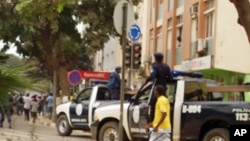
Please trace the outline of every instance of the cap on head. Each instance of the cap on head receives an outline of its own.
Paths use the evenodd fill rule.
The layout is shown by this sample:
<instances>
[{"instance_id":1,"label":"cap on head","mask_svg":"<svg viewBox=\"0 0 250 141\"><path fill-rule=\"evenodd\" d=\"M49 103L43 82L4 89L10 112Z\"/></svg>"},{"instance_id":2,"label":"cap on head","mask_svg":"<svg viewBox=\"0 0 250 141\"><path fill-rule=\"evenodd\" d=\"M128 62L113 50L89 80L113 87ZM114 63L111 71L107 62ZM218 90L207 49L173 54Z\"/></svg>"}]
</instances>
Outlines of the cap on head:
<instances>
[{"instance_id":1,"label":"cap on head","mask_svg":"<svg viewBox=\"0 0 250 141\"><path fill-rule=\"evenodd\" d=\"M121 68L122 67L118 66L114 69L116 70L120 70Z\"/></svg>"},{"instance_id":2,"label":"cap on head","mask_svg":"<svg viewBox=\"0 0 250 141\"><path fill-rule=\"evenodd\" d=\"M154 56L156 60L162 60L163 58L163 54L158 52L159 53L155 53Z\"/></svg>"}]
</instances>

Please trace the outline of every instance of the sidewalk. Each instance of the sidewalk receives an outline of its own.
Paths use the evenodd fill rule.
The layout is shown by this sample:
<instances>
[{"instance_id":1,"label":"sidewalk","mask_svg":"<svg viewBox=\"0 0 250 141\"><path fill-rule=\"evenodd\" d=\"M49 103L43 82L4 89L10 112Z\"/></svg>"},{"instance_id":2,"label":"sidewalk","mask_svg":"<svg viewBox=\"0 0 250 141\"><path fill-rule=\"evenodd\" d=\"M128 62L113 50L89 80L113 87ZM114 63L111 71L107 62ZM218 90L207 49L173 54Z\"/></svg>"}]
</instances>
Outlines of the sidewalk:
<instances>
[{"instance_id":1,"label":"sidewalk","mask_svg":"<svg viewBox=\"0 0 250 141\"><path fill-rule=\"evenodd\" d=\"M47 118L42 116L38 116L37 120L36 120L35 124L40 125L52 127L56 128L55 127L55 122ZM29 123L32 124L33 124L32 121L31 119Z\"/></svg>"}]
</instances>

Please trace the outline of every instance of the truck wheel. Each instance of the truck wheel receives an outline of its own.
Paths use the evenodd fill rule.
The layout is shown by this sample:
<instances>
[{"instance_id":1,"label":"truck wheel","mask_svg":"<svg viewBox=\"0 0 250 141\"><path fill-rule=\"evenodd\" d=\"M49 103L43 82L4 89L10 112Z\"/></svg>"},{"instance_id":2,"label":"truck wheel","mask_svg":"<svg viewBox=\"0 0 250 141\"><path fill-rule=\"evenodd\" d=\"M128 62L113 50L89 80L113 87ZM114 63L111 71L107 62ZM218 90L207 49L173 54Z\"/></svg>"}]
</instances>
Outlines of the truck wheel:
<instances>
[{"instance_id":1,"label":"truck wheel","mask_svg":"<svg viewBox=\"0 0 250 141\"><path fill-rule=\"evenodd\" d=\"M112 122L108 122L106 123L102 126L98 136L98 141L119 141L119 126L117 122L116 122L110 121ZM128 140L126 136L125 132L123 132L123 137L124 135L123 141L127 141Z\"/></svg>"},{"instance_id":2,"label":"truck wheel","mask_svg":"<svg viewBox=\"0 0 250 141\"><path fill-rule=\"evenodd\" d=\"M69 136L72 132L72 128L70 126L67 118L66 115L60 115L58 119L57 118L56 126L58 134L62 136Z\"/></svg>"},{"instance_id":3,"label":"truck wheel","mask_svg":"<svg viewBox=\"0 0 250 141\"><path fill-rule=\"evenodd\" d=\"M206 133L203 139L203 141L218 141L216 140L223 141L229 141L229 131L227 129L221 128L216 128L212 129Z\"/></svg>"}]
</instances>

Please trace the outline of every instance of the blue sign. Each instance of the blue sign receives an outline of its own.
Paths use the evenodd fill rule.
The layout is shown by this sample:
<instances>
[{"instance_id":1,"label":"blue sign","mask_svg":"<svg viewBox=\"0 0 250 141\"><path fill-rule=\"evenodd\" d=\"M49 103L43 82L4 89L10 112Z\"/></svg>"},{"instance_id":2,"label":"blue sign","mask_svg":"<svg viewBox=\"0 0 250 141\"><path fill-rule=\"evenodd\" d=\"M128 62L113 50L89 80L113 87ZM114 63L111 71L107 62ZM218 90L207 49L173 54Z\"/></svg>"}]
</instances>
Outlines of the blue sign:
<instances>
[{"instance_id":1,"label":"blue sign","mask_svg":"<svg viewBox=\"0 0 250 141\"><path fill-rule=\"evenodd\" d=\"M129 34L129 38L133 41L137 41L140 37L141 35L141 31L139 26L135 24L131 26Z\"/></svg>"},{"instance_id":2,"label":"blue sign","mask_svg":"<svg viewBox=\"0 0 250 141\"><path fill-rule=\"evenodd\" d=\"M68 76L68 81L69 81L71 85L78 85L82 80L81 73L79 71L75 70L74 70L70 72Z\"/></svg>"}]
</instances>

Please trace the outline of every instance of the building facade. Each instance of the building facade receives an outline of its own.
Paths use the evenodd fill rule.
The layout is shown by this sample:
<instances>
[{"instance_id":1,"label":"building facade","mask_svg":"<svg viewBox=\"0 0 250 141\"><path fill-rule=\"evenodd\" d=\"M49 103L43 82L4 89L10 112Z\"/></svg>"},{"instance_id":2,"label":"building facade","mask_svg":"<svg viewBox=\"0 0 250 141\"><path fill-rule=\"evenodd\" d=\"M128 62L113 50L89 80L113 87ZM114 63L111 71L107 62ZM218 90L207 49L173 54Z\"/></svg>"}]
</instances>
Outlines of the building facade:
<instances>
[{"instance_id":1,"label":"building facade","mask_svg":"<svg viewBox=\"0 0 250 141\"><path fill-rule=\"evenodd\" d=\"M166 56L164 61L170 65L172 69L187 71L202 71L206 78L214 79L225 85L241 84L245 81L250 81L246 79L246 76L250 74L250 67L247 63L250 51L250 46L248 42L246 34L242 26L237 23L238 14L234 6L230 1L218 0L147 0L147 25L144 37L146 42L142 42L147 55L151 56L156 52L162 52ZM150 63L146 63L145 66L149 66Z\"/></svg>"}]
</instances>

